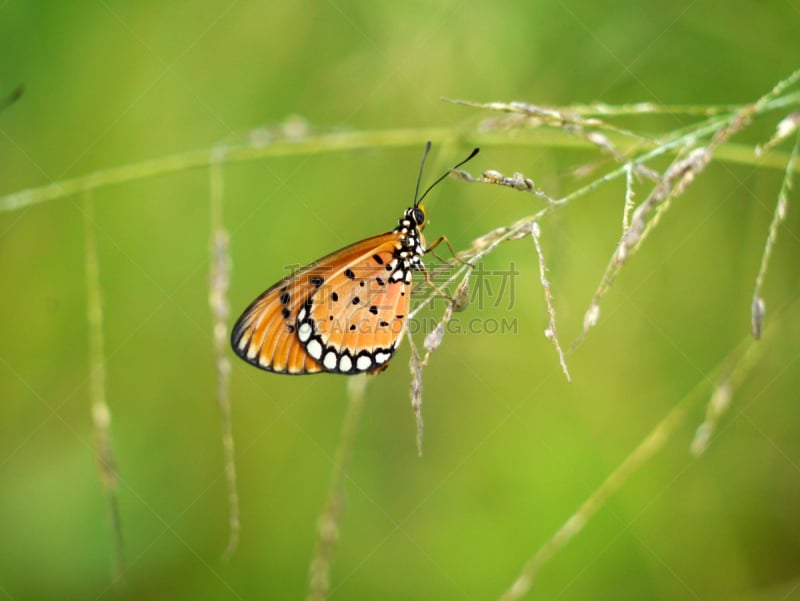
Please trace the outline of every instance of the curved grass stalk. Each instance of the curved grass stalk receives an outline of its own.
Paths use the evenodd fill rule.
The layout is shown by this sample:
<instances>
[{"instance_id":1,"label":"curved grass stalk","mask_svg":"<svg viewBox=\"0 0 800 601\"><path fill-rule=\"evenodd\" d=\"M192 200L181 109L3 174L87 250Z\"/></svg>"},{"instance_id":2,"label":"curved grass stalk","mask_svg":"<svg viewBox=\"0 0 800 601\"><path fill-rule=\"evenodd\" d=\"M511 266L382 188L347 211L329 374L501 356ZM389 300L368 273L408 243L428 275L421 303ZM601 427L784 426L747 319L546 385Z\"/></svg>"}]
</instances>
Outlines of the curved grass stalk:
<instances>
[{"instance_id":1,"label":"curved grass stalk","mask_svg":"<svg viewBox=\"0 0 800 601\"><path fill-rule=\"evenodd\" d=\"M103 325L102 297L99 276L99 266L94 232L93 201L90 194L86 194L84 206L85 264L87 295L87 316L89 336L89 395L97 461L102 486L107 498L113 543L112 560L112 583L116 584L123 580L125 571L124 548L118 496L119 488L119 473L111 446L111 411L106 398L106 376Z\"/></svg>"},{"instance_id":2,"label":"curved grass stalk","mask_svg":"<svg viewBox=\"0 0 800 601\"><path fill-rule=\"evenodd\" d=\"M773 248L777 239L778 230L781 223L785 220L789 203L789 192L792 188L794 177L798 170L793 166L800 153L800 134L798 134L791 154L791 158L788 162L769 230L754 288L751 310L751 333L755 339L760 339L761 335L763 320L766 310L766 305L762 296L762 289Z\"/></svg>"},{"instance_id":3,"label":"curved grass stalk","mask_svg":"<svg viewBox=\"0 0 800 601\"><path fill-rule=\"evenodd\" d=\"M460 141L472 146L540 147L581 149L587 147L587 142L561 129L545 128L517 132L512 139L504 131L484 132L469 131L455 128L422 128L416 129L360 131L311 135L296 139L283 139L265 140L255 135L247 143L225 145L225 163L238 163L266 158L305 155L368 148L418 147L421 140L430 140L437 144ZM195 169L208 168L215 160L219 147L203 149L96 171L74 178L57 181L44 186L31 188L0 196L0 212L12 211L37 204L132 181L137 181ZM785 153L775 152L759 159L755 157L750 146L729 144L717 152L717 159L734 163L756 165L767 168L785 168L789 158ZM612 132L608 136L622 153L640 145L633 145ZM762 107L761 113L783 107L782 97Z\"/></svg>"},{"instance_id":4,"label":"curved grass stalk","mask_svg":"<svg viewBox=\"0 0 800 601\"><path fill-rule=\"evenodd\" d=\"M225 475L229 509L229 539L223 554L223 560L229 559L238 547L240 532L240 516L230 398L230 377L231 367L228 355L228 320L230 312L228 295L231 267L228 232L224 225L223 214L224 182L222 168L224 153L220 152L217 156L218 160L212 163L209 170L210 180L210 270L209 303L214 322L213 327L214 353L217 377L217 403L220 414Z\"/></svg>"},{"instance_id":5,"label":"curved grass stalk","mask_svg":"<svg viewBox=\"0 0 800 601\"><path fill-rule=\"evenodd\" d=\"M331 483L325 505L318 522L318 536L309 571L310 581L307 601L326 601L330 589L330 573L339 537L339 523L344 510L343 488L346 477L346 467L355 441L357 429L365 401L369 375L361 374L349 378L347 385L348 403L332 465Z\"/></svg>"},{"instance_id":6,"label":"curved grass stalk","mask_svg":"<svg viewBox=\"0 0 800 601\"><path fill-rule=\"evenodd\" d=\"M704 398L709 384L709 378L703 377L697 383L642 440L636 448L624 459L547 541L540 546L534 554L524 565L516 579L500 597L498 601L517 601L527 595L543 567L586 526L589 521L622 486L670 440L685 421L692 404ZM713 370L714 379L726 382L729 387L728 394L732 394L733 388L744 381L742 375L747 373L760 355L753 350L757 343L747 335Z\"/></svg>"}]
</instances>

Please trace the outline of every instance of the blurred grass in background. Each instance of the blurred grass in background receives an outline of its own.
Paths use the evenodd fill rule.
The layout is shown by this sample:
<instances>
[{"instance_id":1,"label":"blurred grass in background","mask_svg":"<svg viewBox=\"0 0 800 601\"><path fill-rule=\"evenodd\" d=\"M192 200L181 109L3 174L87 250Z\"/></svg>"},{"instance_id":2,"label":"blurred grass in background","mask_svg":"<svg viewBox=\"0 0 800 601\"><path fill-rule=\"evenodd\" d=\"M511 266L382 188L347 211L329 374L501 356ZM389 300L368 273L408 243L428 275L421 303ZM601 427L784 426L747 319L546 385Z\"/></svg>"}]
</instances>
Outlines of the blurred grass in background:
<instances>
[{"instance_id":1,"label":"blurred grass in background","mask_svg":"<svg viewBox=\"0 0 800 601\"><path fill-rule=\"evenodd\" d=\"M95 461L89 407L82 198L68 198L0 215L0 579L0 590L8 599L120 598L304 598L317 518L324 501L346 397L343 377L280 378L235 361L232 393L243 529L240 549L227 564L219 561L227 536L227 514L208 300L208 170L200 169L101 189L93 195L105 324L108 400L113 412L113 445L121 473L120 503L127 568L123 589L110 589L111 534ZM441 96L487 101L728 104L753 101L798 67L800 6L776 0L756 3L662 2L420 3L267 2L101 3L0 3L0 96L24 83L26 95L0 115L0 195L102 169L245 138L248 131L299 114L314 127L357 130L461 126L476 119L477 111L440 102ZM782 176L777 170L716 163L681 197L605 299L601 323L570 360L573 384L565 383L550 343L532 241L510 242L486 260L487 269L518 269L514 308L470 307L464 318L517 319L517 335L449 335L425 372L425 457L417 458L408 393L407 348L401 349L388 371L372 382L346 483L346 508L333 575L333 599L494 599L511 583L523 563L630 452L648 431L748 335L752 287ZM695 460L687 449L706 408L701 401L666 449L632 479L542 573L530 598L786 599L800 596L799 227L796 192L770 268L764 295L775 328L706 455ZM307 262L347 243L389 229L411 199L423 138L414 147L279 158L225 166L225 211L234 262L231 299L234 313L284 273L281 266ZM578 334L589 301L619 237L624 188L611 186L554 214L541 224L563 342ZM429 239L445 232L457 248L542 206L531 196L448 180L429 198ZM577 185L570 172L597 154L510 145L484 148L471 170L522 171L554 197ZM428 179L462 156L465 148L434 149ZM735 141L764 142L776 123L767 118ZM682 122L668 115L625 125L675 128Z\"/></svg>"}]
</instances>

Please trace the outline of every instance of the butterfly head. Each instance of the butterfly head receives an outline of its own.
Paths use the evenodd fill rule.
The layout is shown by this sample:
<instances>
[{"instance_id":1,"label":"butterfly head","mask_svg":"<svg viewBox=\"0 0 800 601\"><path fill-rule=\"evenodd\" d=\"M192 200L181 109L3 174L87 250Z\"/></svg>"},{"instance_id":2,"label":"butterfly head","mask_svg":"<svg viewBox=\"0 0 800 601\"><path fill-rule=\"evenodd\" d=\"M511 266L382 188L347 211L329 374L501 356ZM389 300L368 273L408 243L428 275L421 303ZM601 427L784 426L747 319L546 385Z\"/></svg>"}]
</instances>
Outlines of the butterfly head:
<instances>
[{"instance_id":1,"label":"butterfly head","mask_svg":"<svg viewBox=\"0 0 800 601\"><path fill-rule=\"evenodd\" d=\"M421 205L418 206L410 207L405 210L399 221L397 230L404 234L412 234L415 232L420 233L427 223L426 209Z\"/></svg>"},{"instance_id":2,"label":"butterfly head","mask_svg":"<svg viewBox=\"0 0 800 601\"><path fill-rule=\"evenodd\" d=\"M400 240L408 238L412 240L411 244L416 244L416 241L423 238L422 231L427 221L425 209L421 206L406 208L399 220L394 232L400 234Z\"/></svg>"},{"instance_id":3,"label":"butterfly head","mask_svg":"<svg viewBox=\"0 0 800 601\"><path fill-rule=\"evenodd\" d=\"M417 230L422 230L425 226L427 222L425 206L419 205L409 209L410 214L409 216L411 220L416 226Z\"/></svg>"}]
</instances>

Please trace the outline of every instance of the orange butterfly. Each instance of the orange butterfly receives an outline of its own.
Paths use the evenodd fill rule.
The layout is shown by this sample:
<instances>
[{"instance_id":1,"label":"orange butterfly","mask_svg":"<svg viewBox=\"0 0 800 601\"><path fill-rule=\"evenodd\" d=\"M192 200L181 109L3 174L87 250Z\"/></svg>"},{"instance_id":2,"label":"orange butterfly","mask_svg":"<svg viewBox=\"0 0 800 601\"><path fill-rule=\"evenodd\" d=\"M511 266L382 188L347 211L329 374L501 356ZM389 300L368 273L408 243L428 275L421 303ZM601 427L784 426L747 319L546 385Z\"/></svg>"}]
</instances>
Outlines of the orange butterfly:
<instances>
[{"instance_id":1,"label":"orange butterfly","mask_svg":"<svg viewBox=\"0 0 800 601\"><path fill-rule=\"evenodd\" d=\"M233 328L230 344L237 355L252 365L272 372L298 375L325 372L351 375L364 372L377 373L385 369L395 350L410 303L413 270L425 270L422 257L445 238L440 238L428 249L422 234L426 221L425 209L420 203L432 188L448 175L449 171L437 179L419 198L419 189L424 163L431 146L429 141L422 159L413 206L405 210L396 227L391 231L356 242L318 260L276 283L262 294L246 309ZM461 166L478 153L477 148L454 168Z\"/></svg>"}]
</instances>

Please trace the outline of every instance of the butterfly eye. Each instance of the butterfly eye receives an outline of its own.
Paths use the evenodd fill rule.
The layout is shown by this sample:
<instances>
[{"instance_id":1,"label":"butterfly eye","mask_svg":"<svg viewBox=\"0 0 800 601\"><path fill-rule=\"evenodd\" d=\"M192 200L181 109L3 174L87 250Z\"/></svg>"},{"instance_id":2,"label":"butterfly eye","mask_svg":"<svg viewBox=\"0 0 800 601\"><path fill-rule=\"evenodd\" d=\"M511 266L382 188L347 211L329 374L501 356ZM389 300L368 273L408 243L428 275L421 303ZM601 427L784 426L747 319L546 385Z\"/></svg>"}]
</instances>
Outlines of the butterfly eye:
<instances>
[{"instance_id":1,"label":"butterfly eye","mask_svg":"<svg viewBox=\"0 0 800 601\"><path fill-rule=\"evenodd\" d=\"M418 227L420 228L424 227L426 220L426 214L425 216L424 208L420 206L414 209L413 213L413 217Z\"/></svg>"}]
</instances>

